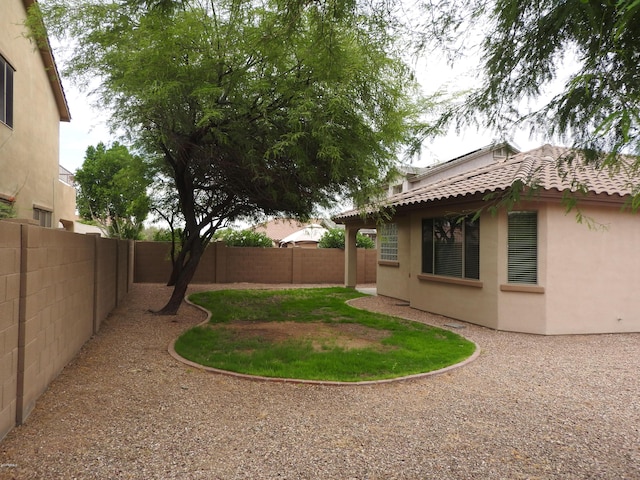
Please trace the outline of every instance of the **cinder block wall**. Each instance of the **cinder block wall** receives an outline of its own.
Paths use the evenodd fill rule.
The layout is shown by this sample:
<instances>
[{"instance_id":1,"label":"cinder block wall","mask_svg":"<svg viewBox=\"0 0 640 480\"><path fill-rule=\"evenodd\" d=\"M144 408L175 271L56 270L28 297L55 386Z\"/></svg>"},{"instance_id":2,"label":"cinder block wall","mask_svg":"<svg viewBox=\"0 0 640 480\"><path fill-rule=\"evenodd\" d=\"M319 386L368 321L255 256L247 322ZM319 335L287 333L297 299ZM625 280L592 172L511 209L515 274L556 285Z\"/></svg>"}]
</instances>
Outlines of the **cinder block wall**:
<instances>
[{"instance_id":1,"label":"cinder block wall","mask_svg":"<svg viewBox=\"0 0 640 480\"><path fill-rule=\"evenodd\" d=\"M339 284L344 282L344 251L339 249L281 248L226 247L221 241L208 246L194 276L193 283L231 283L242 282L283 284L281 283L305 284L326 283ZM170 244L166 242L135 242L135 254L134 281L138 283L166 283L171 273L171 266L169 254ZM358 249L358 283L376 283L377 250Z\"/></svg>"},{"instance_id":2,"label":"cinder block wall","mask_svg":"<svg viewBox=\"0 0 640 480\"><path fill-rule=\"evenodd\" d=\"M30 225L0 221L0 356L2 363L0 370L1 393L0 404L0 440L15 425L23 422L32 410L36 401L52 381L92 335L117 302L119 289L126 291L132 273L119 271L125 265L130 270L129 251L122 251L125 261L119 261L119 248L132 248L129 242L120 247L117 241Z\"/></svg>"},{"instance_id":3,"label":"cinder block wall","mask_svg":"<svg viewBox=\"0 0 640 480\"><path fill-rule=\"evenodd\" d=\"M0 439L4 437L15 424L16 418L16 404L18 357L18 340L20 293L21 237L21 230L20 225L0 221L0 396Z\"/></svg>"},{"instance_id":4,"label":"cinder block wall","mask_svg":"<svg viewBox=\"0 0 640 480\"><path fill-rule=\"evenodd\" d=\"M170 258L170 242L141 242L135 242L134 265L134 283L167 283L172 269Z\"/></svg>"},{"instance_id":5,"label":"cinder block wall","mask_svg":"<svg viewBox=\"0 0 640 480\"><path fill-rule=\"evenodd\" d=\"M226 247L221 241L215 244L218 261L224 258L225 267L224 275L216 279L216 283L234 283L238 282L261 283L293 283L292 249L248 247Z\"/></svg>"},{"instance_id":6,"label":"cinder block wall","mask_svg":"<svg viewBox=\"0 0 640 480\"><path fill-rule=\"evenodd\" d=\"M207 246L196 271L192 281L195 283L214 283L216 275L216 257L217 259L216 243ZM170 257L170 243L165 256L168 260ZM169 275L162 281L166 283L169 277ZM169 273L171 272L171 268L169 268Z\"/></svg>"},{"instance_id":7,"label":"cinder block wall","mask_svg":"<svg viewBox=\"0 0 640 480\"><path fill-rule=\"evenodd\" d=\"M133 241L129 240L117 240L117 268L116 291L116 304L120 304L124 299L130 288L132 277L130 274L130 251L133 251Z\"/></svg>"},{"instance_id":8,"label":"cinder block wall","mask_svg":"<svg viewBox=\"0 0 640 480\"><path fill-rule=\"evenodd\" d=\"M21 301L25 304L20 313L20 347L18 374L18 407L17 418L18 422L24 421L32 410L37 399L62 369L76 354L93 332L94 261L96 239L68 232L42 228L30 225L22 225L23 264Z\"/></svg>"},{"instance_id":9,"label":"cinder block wall","mask_svg":"<svg viewBox=\"0 0 640 480\"><path fill-rule=\"evenodd\" d=\"M117 304L118 262L118 241L99 237L95 237L96 249L94 274L96 287L93 291L95 296L94 309L95 307L95 323L94 330L98 331L102 321Z\"/></svg>"},{"instance_id":10,"label":"cinder block wall","mask_svg":"<svg viewBox=\"0 0 640 480\"><path fill-rule=\"evenodd\" d=\"M358 257L357 262L358 267L357 278L358 283L366 283L364 284L376 283L377 273L377 250L367 249L358 249L357 253Z\"/></svg>"},{"instance_id":11,"label":"cinder block wall","mask_svg":"<svg viewBox=\"0 0 640 480\"><path fill-rule=\"evenodd\" d=\"M294 254L295 262L300 268L300 281L294 283L335 283L339 284L344 282L345 269L344 266L344 250L336 249L312 249L294 248Z\"/></svg>"}]
</instances>

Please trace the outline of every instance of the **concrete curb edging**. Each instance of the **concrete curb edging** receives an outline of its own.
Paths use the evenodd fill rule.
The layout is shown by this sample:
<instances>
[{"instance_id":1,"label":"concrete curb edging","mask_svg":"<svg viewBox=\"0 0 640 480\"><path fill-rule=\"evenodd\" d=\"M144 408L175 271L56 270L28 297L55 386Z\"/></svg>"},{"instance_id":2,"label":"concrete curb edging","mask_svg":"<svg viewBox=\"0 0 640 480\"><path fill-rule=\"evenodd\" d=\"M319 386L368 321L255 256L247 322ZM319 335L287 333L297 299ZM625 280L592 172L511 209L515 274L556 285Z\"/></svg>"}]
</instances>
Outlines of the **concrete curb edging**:
<instances>
[{"instance_id":1,"label":"concrete curb edging","mask_svg":"<svg viewBox=\"0 0 640 480\"><path fill-rule=\"evenodd\" d=\"M206 366L200 364L186 359L178 354L175 349L175 345L177 338L168 345L168 353L176 360L184 364L203 371L247 380L299 384L338 386L360 386L384 384L415 380L443 374L464 366L474 361L479 357L481 352L478 344L462 335L458 334L475 345L475 350L471 356L456 364L437 370L394 378L359 382L350 382L311 380L288 378L265 377L261 376L238 373ZM201 326L207 324L211 317L211 312L196 304L190 301L185 296L185 302L205 312L207 316L205 320L196 326ZM443 328L435 325L429 325L435 328ZM409 319L404 320L414 321Z\"/></svg>"}]
</instances>

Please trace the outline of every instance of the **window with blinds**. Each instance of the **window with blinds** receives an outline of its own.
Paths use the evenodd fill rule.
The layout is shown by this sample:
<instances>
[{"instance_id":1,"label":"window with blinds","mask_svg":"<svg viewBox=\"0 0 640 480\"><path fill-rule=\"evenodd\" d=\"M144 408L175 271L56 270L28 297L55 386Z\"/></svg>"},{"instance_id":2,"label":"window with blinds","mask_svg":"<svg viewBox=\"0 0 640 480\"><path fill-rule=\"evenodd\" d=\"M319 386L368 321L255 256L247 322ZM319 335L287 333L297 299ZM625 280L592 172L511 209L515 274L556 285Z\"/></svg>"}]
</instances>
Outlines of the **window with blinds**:
<instances>
[{"instance_id":1,"label":"window with blinds","mask_svg":"<svg viewBox=\"0 0 640 480\"><path fill-rule=\"evenodd\" d=\"M398 232L396 223L388 223L380 226L378 230L380 241L380 259L390 261L398 261Z\"/></svg>"},{"instance_id":2,"label":"window with blinds","mask_svg":"<svg viewBox=\"0 0 640 480\"><path fill-rule=\"evenodd\" d=\"M508 213L508 283L537 284L537 259L538 255L537 226L537 212L525 212L519 211Z\"/></svg>"},{"instance_id":3,"label":"window with blinds","mask_svg":"<svg viewBox=\"0 0 640 480\"><path fill-rule=\"evenodd\" d=\"M13 127L13 78L14 70L5 59L0 56L0 121L10 127Z\"/></svg>"},{"instance_id":4,"label":"window with blinds","mask_svg":"<svg viewBox=\"0 0 640 480\"><path fill-rule=\"evenodd\" d=\"M422 254L422 273L472 279L479 279L479 219L474 220L470 217L443 217L445 218L423 219L422 228L423 249Z\"/></svg>"}]
</instances>

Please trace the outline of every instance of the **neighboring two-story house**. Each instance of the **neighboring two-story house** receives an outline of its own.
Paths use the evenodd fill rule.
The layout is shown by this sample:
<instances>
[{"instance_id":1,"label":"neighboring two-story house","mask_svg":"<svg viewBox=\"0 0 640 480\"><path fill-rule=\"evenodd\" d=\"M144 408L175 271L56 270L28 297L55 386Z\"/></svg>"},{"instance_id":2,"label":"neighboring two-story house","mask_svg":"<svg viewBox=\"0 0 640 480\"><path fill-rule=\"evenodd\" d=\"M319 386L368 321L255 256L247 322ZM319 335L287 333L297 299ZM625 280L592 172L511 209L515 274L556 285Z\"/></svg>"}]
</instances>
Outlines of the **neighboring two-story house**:
<instances>
[{"instance_id":1,"label":"neighboring two-story house","mask_svg":"<svg viewBox=\"0 0 640 480\"><path fill-rule=\"evenodd\" d=\"M28 38L25 23L28 9L37 0L2 0L0 7L0 200L6 207L11 207L16 218L33 220L42 226L56 228L64 225L72 229L75 216L75 189L68 182L62 181L59 168L59 134L60 122L70 122L70 114L54 58L49 48L41 49Z\"/></svg>"},{"instance_id":2,"label":"neighboring two-story house","mask_svg":"<svg viewBox=\"0 0 640 480\"><path fill-rule=\"evenodd\" d=\"M455 175L500 161L520 152L516 147L507 142L493 143L449 160L424 167L403 166L399 168L399 173L393 181L389 182L387 196L391 196L427 185Z\"/></svg>"}]
</instances>

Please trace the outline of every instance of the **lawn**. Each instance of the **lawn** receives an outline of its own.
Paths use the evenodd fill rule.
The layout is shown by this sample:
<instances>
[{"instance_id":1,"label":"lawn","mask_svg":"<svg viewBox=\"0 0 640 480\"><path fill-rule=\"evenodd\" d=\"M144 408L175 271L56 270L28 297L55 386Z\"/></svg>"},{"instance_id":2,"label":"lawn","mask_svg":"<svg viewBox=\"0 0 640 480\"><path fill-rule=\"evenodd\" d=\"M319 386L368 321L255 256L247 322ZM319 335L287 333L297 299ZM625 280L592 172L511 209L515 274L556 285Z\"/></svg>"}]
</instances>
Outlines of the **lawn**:
<instances>
[{"instance_id":1,"label":"lawn","mask_svg":"<svg viewBox=\"0 0 640 480\"><path fill-rule=\"evenodd\" d=\"M364 295L351 289L339 288L316 288L283 290L230 290L198 293L190 296L190 300L212 312L211 320L205 325L195 327L183 333L175 343L175 351L184 358L203 365L234 372L268 377L353 382L394 378L437 370L464 360L474 353L475 345L453 332L415 322L362 310L347 305L346 301Z\"/></svg>"}]
</instances>

